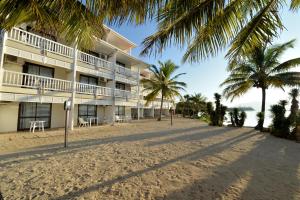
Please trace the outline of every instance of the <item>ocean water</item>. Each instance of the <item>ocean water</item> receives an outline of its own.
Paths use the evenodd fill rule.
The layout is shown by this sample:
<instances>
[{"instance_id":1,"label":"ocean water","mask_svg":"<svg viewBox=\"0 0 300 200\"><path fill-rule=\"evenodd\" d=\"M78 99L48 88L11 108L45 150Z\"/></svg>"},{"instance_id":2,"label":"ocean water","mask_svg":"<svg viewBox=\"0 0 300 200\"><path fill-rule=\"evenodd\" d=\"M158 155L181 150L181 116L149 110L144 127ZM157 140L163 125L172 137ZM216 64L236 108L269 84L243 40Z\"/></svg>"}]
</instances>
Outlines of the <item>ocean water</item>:
<instances>
[{"instance_id":1,"label":"ocean water","mask_svg":"<svg viewBox=\"0 0 300 200\"><path fill-rule=\"evenodd\" d=\"M255 127L257 124L257 120L258 122L256 115L259 112L254 110L252 111L246 111L247 118L246 118L244 126L251 127ZM272 121L271 116L270 110L269 112L267 109L264 123L264 127L268 127L270 126ZM227 119L225 124L228 125L226 124L231 124L230 119L230 117L228 113L226 115Z\"/></svg>"}]
</instances>

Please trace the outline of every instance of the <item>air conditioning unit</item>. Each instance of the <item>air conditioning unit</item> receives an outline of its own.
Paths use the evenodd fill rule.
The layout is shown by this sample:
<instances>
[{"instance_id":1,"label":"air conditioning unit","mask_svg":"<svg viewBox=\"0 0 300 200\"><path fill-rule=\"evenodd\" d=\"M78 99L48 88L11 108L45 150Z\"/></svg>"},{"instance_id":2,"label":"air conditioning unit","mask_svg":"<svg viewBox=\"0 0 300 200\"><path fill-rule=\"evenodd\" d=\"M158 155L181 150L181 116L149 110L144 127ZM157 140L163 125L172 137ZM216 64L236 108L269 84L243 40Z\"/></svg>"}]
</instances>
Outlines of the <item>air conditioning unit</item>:
<instances>
[{"instance_id":1,"label":"air conditioning unit","mask_svg":"<svg viewBox=\"0 0 300 200\"><path fill-rule=\"evenodd\" d=\"M14 63L18 63L18 57L10 55L5 55L5 59L4 57L5 62Z\"/></svg>"}]
</instances>

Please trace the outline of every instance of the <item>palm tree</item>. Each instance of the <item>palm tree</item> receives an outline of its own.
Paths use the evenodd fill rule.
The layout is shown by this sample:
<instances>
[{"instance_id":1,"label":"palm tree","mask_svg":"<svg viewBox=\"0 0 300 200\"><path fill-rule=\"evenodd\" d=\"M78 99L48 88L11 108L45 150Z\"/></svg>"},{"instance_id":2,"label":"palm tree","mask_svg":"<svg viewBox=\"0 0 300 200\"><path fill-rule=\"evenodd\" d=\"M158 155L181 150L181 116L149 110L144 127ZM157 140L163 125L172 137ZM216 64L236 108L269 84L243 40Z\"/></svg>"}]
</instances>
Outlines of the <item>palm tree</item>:
<instances>
[{"instance_id":1,"label":"palm tree","mask_svg":"<svg viewBox=\"0 0 300 200\"><path fill-rule=\"evenodd\" d=\"M13 27L21 24L34 22L34 29L46 31L57 32L57 35L62 34L66 40L72 43L76 41L79 47L87 48L92 46L95 39L94 36L100 38L105 35L104 26L104 22L112 24L121 24L129 21L137 23L142 23L145 19L147 17L151 16L157 6L157 2L129 0L125 1L97 0L17 0L0 0L0 29L10 30Z\"/></svg>"},{"instance_id":2,"label":"palm tree","mask_svg":"<svg viewBox=\"0 0 300 200\"><path fill-rule=\"evenodd\" d=\"M202 94L198 93L199 94L194 94L191 98L192 107L193 115L194 118L195 111L197 115L199 111L200 113L200 110L204 110L204 109L206 105L206 99L207 101L206 96L205 98Z\"/></svg>"},{"instance_id":3,"label":"palm tree","mask_svg":"<svg viewBox=\"0 0 300 200\"><path fill-rule=\"evenodd\" d=\"M242 53L247 53L271 38L277 36L284 27L280 15L284 15L284 12L278 12L284 6L289 6L290 10L295 11L300 8L300 0L290 0L288 5L285 0L226 0L169 0L162 6L157 15L158 30L143 41L144 48L140 54L162 53L160 52L171 43L179 46L184 49L187 45L187 50L183 58L184 61L196 62L209 56L213 56L222 50L230 46L227 57L231 59L236 59L236 57Z\"/></svg>"},{"instance_id":4,"label":"palm tree","mask_svg":"<svg viewBox=\"0 0 300 200\"><path fill-rule=\"evenodd\" d=\"M164 99L172 99L176 96L180 96L180 95L179 91L182 90L186 87L186 83L178 81L176 80L182 75L186 73L181 73L173 76L174 73L179 67L174 64L171 60L169 60L165 62L164 63L160 61L158 62L160 66L158 68L154 65L150 66L149 69L153 74L150 79L142 79L141 82L144 86L144 90L150 93L144 98L147 102L147 104L154 100L160 95L161 95L160 115L158 119L160 122L162 114L162 110Z\"/></svg>"},{"instance_id":5,"label":"palm tree","mask_svg":"<svg viewBox=\"0 0 300 200\"><path fill-rule=\"evenodd\" d=\"M288 60L284 62L280 62L279 60L282 54L288 49L294 47L295 39L283 44L270 46L271 47L264 46L257 48L248 55L243 56L242 58L234 62L229 64L230 75L220 86L226 86L224 93L227 98L231 98L231 100L242 95L248 91L253 87L260 88L262 92L262 97L261 112L263 117L265 113L266 91L269 87L282 88L285 86L294 86L300 84L300 72L292 72L289 70L300 64L300 58L296 58ZM262 117L262 121L258 128L263 131L263 126L264 118Z\"/></svg>"},{"instance_id":6,"label":"palm tree","mask_svg":"<svg viewBox=\"0 0 300 200\"><path fill-rule=\"evenodd\" d=\"M190 100L190 95L186 94L188 95L184 95L183 98L184 102L183 111L183 117L185 117L185 110L187 106L188 112L188 116L189 114L189 110L190 104L189 106Z\"/></svg>"}]
</instances>

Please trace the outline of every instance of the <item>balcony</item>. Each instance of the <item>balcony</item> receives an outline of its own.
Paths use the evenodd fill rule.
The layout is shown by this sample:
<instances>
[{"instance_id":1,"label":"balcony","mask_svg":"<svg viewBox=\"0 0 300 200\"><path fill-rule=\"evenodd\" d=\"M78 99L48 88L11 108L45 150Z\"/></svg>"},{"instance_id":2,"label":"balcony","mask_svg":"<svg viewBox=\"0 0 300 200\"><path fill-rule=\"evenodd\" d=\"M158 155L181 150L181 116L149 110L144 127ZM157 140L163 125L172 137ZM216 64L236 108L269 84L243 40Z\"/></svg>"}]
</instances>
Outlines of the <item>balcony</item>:
<instances>
[{"instance_id":1,"label":"balcony","mask_svg":"<svg viewBox=\"0 0 300 200\"><path fill-rule=\"evenodd\" d=\"M23 30L18 28L12 28L8 33L8 39L12 41L20 43L34 48L39 50L40 54L44 56L49 52L53 54L67 58L74 59L74 48L65 45L51 40L35 34ZM125 78L132 78L136 80L138 77L138 73L131 70L108 61L80 51L77 51L77 60L90 66L94 69L104 69L109 71L113 73L114 66L117 74L122 75L127 77Z\"/></svg>"},{"instance_id":2,"label":"balcony","mask_svg":"<svg viewBox=\"0 0 300 200\"><path fill-rule=\"evenodd\" d=\"M30 74L10 71L6 70L3 70L3 76L2 85L4 86L24 88L34 89L42 91L46 90L50 91L54 91L70 93L72 92L73 82L65 80ZM113 90L112 88L93 85L86 84L77 82L75 82L75 93L82 94L98 96L104 96L113 97ZM135 98L138 96L131 92L123 90L115 89L115 97L124 98L128 99L129 98Z\"/></svg>"}]
</instances>

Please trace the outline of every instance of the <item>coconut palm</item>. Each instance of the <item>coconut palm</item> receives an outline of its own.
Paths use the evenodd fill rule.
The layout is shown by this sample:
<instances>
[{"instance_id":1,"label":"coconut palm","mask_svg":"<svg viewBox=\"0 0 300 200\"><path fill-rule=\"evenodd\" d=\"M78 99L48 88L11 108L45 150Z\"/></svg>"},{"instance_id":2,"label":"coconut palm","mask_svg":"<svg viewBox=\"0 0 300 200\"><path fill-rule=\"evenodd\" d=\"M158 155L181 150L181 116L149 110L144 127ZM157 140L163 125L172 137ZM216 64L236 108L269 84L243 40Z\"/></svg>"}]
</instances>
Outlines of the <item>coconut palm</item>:
<instances>
[{"instance_id":1,"label":"coconut palm","mask_svg":"<svg viewBox=\"0 0 300 200\"><path fill-rule=\"evenodd\" d=\"M235 59L242 53L246 53L273 37L278 35L279 31L284 28L280 15L285 12L278 12L284 6L289 6L290 10L294 11L299 9L300 5L300 0L290 0L288 4L285 0L206 0L169 0L160 10L157 17L158 25L158 30L152 35L145 39L143 43L144 47L142 54L160 53L166 47L172 43L184 48L188 47L183 59L185 61L196 62L201 59L205 59L209 56L213 56L230 45L227 57L231 59Z\"/></svg>"},{"instance_id":2,"label":"coconut palm","mask_svg":"<svg viewBox=\"0 0 300 200\"><path fill-rule=\"evenodd\" d=\"M10 30L13 27L25 23L29 23L33 22L35 29L39 30L55 32L58 34L56 35L62 34L66 40L72 42L76 41L79 46L84 47L89 47L93 45L94 36L101 38L105 33L104 32L103 22L121 24L124 22L133 21L137 23L142 23L147 16L151 16L151 14L157 6L156 2L131 0L122 1L100 0L19 0L0 0L0 29Z\"/></svg>"},{"instance_id":3,"label":"coconut palm","mask_svg":"<svg viewBox=\"0 0 300 200\"><path fill-rule=\"evenodd\" d=\"M164 99L168 99L171 100L176 96L180 96L180 90L184 90L185 86L186 88L186 83L178 81L176 80L182 75L186 73L182 73L175 75L174 74L174 73L179 67L174 64L171 60L167 60L169 61L163 62L159 61L159 67L153 65L149 67L149 70L153 73L150 79L142 79L141 82L144 86L144 91L148 92L148 96L147 94L145 98L147 104L154 100L158 97L160 96L161 100L160 110L160 114L158 119L159 121L161 120L162 110Z\"/></svg>"},{"instance_id":4,"label":"coconut palm","mask_svg":"<svg viewBox=\"0 0 300 200\"><path fill-rule=\"evenodd\" d=\"M243 57L235 62L229 64L230 75L221 85L227 87L224 89L224 93L227 98L231 98L231 100L244 94L248 91L253 87L260 88L262 92L262 102L261 106L262 120L258 128L261 130L263 129L264 115L265 111L266 95L266 90L271 87L279 88L283 88L285 86L294 86L300 84L300 72L291 72L290 70L300 64L300 58L296 58L288 60L284 62L280 62L279 60L283 53L288 49L294 47L295 40L292 40L286 43L278 45L274 45L269 47L265 45L259 48L257 48L248 55L243 56Z\"/></svg>"}]
</instances>

